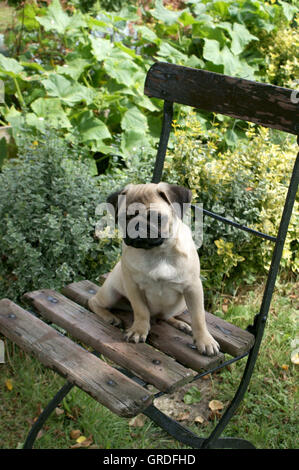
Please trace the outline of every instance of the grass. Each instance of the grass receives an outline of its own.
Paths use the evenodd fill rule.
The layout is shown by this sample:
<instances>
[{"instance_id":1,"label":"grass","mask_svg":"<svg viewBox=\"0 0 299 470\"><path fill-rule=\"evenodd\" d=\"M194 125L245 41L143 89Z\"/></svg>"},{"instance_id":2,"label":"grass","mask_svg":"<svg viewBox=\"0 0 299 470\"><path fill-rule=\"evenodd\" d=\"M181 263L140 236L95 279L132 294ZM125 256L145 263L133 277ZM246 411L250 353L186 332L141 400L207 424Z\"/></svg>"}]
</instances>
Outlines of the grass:
<instances>
[{"instance_id":1,"label":"grass","mask_svg":"<svg viewBox=\"0 0 299 470\"><path fill-rule=\"evenodd\" d=\"M295 338L296 316L299 305L299 283L277 284L261 350L249 389L237 413L230 422L223 435L243 437L249 440L258 448L271 449L298 448L298 410L295 405L298 400L298 371L290 359L292 350L291 343ZM60 412L51 415L35 443L35 448L69 448L77 442L71 438L71 431L78 430L85 436L93 438L91 447L109 449L166 449L183 447L158 428L146 418L144 425L140 427L129 426L129 420L118 418L79 389L73 388L60 407ZM0 366L0 448L16 448L22 445L31 425L43 408L65 381L56 374L45 368L39 362L5 339L7 353L6 363ZM261 285L235 298L219 296L217 314L242 327L246 327L251 322L258 308L262 293ZM216 399L227 405L238 386L245 363L243 359L209 378L212 384L211 399ZM200 435L207 435L214 427L215 421L206 421L200 425L193 425L192 429ZM7 386L7 380L11 380L12 388Z\"/></svg>"}]
</instances>

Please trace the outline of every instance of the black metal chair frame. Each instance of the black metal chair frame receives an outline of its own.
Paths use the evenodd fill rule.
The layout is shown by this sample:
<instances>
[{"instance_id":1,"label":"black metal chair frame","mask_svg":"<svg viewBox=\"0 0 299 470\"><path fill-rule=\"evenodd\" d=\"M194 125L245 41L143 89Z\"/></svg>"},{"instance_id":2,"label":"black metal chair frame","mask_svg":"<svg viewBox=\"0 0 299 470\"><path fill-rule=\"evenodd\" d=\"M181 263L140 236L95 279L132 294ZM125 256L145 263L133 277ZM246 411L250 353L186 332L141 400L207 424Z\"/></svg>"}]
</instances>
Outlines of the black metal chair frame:
<instances>
[{"instance_id":1,"label":"black metal chair frame","mask_svg":"<svg viewBox=\"0 0 299 470\"><path fill-rule=\"evenodd\" d=\"M153 175L152 182L157 183L161 180L167 147L172 124L174 102L185 104L210 111L214 111L288 132L297 135L297 142L299 146L298 105L291 98L292 90L235 78L200 70L183 67L165 63L157 63L152 66L147 75L145 86L145 94L164 99L164 114L161 135ZM207 438L198 436L160 411L152 404L143 413L178 441L193 448L254 448L253 444L244 439L225 437L220 437L223 431L236 411L248 387L258 355L266 323L291 216L296 196L299 180L299 153L298 151L291 178L282 214L279 229L276 237L256 231L219 215L203 209L204 215L234 226L235 228L247 231L254 235L274 242L274 248L270 267L259 313L255 316L253 325L249 325L247 329L255 336L255 342L252 348L248 353L225 362L216 368L196 375L195 380L242 358L248 356L245 368L238 388L229 405L211 434ZM74 386L67 381L46 407L32 427L24 444L24 448L32 448L34 442L39 431L48 417ZM219 100L223 98L224 89L228 94L232 89L231 100L227 108L225 103L219 107ZM177 95L181 92L182 80L186 82L185 88L193 89L189 97L183 93L182 99L178 99ZM241 102L251 91L256 92L260 90L264 96L255 94L248 97L253 103ZM119 369L124 373L143 385L147 384L128 371ZM208 94L210 83L214 95ZM242 115L242 103L246 108L246 113ZM267 115L267 103L272 111ZM161 396L164 392L158 392L155 397ZM260 105L260 112L253 112ZM190 96L198 102L190 101ZM239 105L241 111L236 113Z\"/></svg>"}]
</instances>

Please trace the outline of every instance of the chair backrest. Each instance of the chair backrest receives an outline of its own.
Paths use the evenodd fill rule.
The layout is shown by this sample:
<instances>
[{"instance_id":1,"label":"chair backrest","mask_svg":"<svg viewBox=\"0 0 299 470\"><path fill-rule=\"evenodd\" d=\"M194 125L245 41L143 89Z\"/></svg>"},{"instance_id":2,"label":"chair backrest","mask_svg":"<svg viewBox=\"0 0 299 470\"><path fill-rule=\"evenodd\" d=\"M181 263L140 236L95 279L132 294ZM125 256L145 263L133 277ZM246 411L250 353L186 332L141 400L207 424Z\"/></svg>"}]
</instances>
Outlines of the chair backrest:
<instances>
[{"instance_id":1,"label":"chair backrest","mask_svg":"<svg viewBox=\"0 0 299 470\"><path fill-rule=\"evenodd\" d=\"M162 99L166 101L179 103L209 111L256 123L266 127L275 128L295 135L299 134L298 102L295 90L228 76L203 70L180 66L168 63L158 62L151 67L147 74L144 91L146 95Z\"/></svg>"}]
</instances>

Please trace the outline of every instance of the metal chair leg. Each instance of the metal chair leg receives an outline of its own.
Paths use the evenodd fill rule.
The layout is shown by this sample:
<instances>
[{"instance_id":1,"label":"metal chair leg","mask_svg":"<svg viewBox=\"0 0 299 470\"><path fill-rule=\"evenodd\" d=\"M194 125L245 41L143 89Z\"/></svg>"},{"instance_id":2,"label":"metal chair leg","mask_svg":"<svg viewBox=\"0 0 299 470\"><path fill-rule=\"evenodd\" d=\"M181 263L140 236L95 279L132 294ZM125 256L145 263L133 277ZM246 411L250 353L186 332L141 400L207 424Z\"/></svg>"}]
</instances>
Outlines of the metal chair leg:
<instances>
[{"instance_id":1,"label":"metal chair leg","mask_svg":"<svg viewBox=\"0 0 299 470\"><path fill-rule=\"evenodd\" d=\"M50 415L54 410L61 402L63 399L70 391L73 387L75 385L67 381L64 385L48 404L40 415L37 420L33 425L28 434L25 442L22 449L32 449L33 445L38 433Z\"/></svg>"}]
</instances>

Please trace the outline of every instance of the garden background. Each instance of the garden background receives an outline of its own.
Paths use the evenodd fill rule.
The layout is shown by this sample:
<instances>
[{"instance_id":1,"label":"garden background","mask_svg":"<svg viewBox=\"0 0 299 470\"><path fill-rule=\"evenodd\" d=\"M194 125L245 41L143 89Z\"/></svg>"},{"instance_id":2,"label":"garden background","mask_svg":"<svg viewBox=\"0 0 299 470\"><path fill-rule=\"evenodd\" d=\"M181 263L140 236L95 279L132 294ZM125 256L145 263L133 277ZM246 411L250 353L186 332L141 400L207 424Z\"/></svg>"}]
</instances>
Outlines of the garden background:
<instances>
[{"instance_id":1,"label":"garden background","mask_svg":"<svg viewBox=\"0 0 299 470\"><path fill-rule=\"evenodd\" d=\"M113 266L120 255L120 239L96 238L96 207L112 191L130 182L150 182L162 119L162 103L142 94L146 72L154 61L165 61L295 89L298 85L298 9L295 1L228 0L224 1L135 0L129 1L16 1L0 2L0 78L4 84L4 96L0 106L0 296L20 302L24 292L40 288L59 288L68 283L86 278L94 281ZM163 180L188 186L192 190L194 199L208 209L255 229L271 234L276 232L297 148L295 137L216 114L191 111L187 106L176 107ZM285 247L281 270L260 355L250 388L250 392L224 434L243 436L261 448L297 448L298 412L296 408L298 349L296 316L298 311L299 235L299 215L297 199ZM220 316L242 327L251 323L257 310L271 256L271 244L211 220L205 220L203 246L199 251L207 307ZM127 422L116 417L78 390L73 390L39 436L35 447L48 448L77 446L103 448L174 448L178 445L146 420ZM0 448L16 448L23 442L30 424L63 381L5 339L6 364L0 366ZM206 435L221 414L236 388L244 363L240 361L220 373L210 376L180 397L172 397L172 405L180 403L178 419ZM221 404L216 411L208 405L215 399ZM194 407L190 415L184 408L187 401Z\"/></svg>"}]
</instances>

